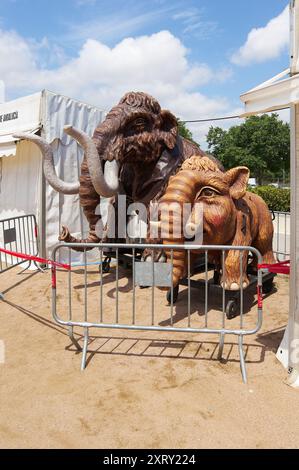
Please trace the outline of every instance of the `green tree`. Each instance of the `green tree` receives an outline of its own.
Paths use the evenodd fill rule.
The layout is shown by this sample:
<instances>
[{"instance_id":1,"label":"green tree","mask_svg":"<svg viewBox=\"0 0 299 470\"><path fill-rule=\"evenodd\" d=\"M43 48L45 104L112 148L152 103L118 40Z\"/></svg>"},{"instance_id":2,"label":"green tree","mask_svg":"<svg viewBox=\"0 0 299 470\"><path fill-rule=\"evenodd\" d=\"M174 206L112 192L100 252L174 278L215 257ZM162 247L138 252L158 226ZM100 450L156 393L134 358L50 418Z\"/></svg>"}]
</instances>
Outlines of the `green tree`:
<instances>
[{"instance_id":1,"label":"green tree","mask_svg":"<svg viewBox=\"0 0 299 470\"><path fill-rule=\"evenodd\" d=\"M278 118L278 114L273 113L270 115L252 116L248 118L240 125L232 127L227 131L217 127L210 127L207 137L208 147L210 152L221 161L226 169L236 166L247 166L250 170L251 176L256 177L258 184L262 184L265 178L281 178L289 172L290 164L290 131L289 124L285 123Z\"/></svg>"},{"instance_id":2,"label":"green tree","mask_svg":"<svg viewBox=\"0 0 299 470\"><path fill-rule=\"evenodd\" d=\"M187 139L194 143L198 146L200 146L193 138L192 132L188 129L184 121L182 121L178 118L177 117L178 125L179 135L182 137Z\"/></svg>"}]
</instances>

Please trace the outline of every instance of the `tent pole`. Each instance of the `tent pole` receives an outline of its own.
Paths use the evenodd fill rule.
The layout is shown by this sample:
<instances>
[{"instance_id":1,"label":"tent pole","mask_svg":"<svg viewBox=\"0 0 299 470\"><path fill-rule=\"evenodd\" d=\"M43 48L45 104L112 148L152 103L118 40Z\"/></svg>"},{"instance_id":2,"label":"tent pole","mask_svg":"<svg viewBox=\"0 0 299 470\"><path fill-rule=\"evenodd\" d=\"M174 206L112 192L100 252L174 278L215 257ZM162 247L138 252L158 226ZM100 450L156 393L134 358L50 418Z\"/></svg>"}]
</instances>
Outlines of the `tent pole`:
<instances>
[{"instance_id":1,"label":"tent pole","mask_svg":"<svg viewBox=\"0 0 299 470\"><path fill-rule=\"evenodd\" d=\"M43 156L42 158L41 182L40 188L39 203L39 230L40 256L46 259L48 257L47 253L46 240L46 180L44 175L43 166ZM42 126L41 133L41 137L45 138L45 132ZM43 106L44 102L42 101L42 113L44 113L44 109ZM44 92L42 95L42 100L44 99ZM42 118L42 122L46 122L43 120Z\"/></svg>"},{"instance_id":2,"label":"tent pole","mask_svg":"<svg viewBox=\"0 0 299 470\"><path fill-rule=\"evenodd\" d=\"M45 213L46 215L45 198L45 192L46 184L44 174L42 170L41 179L40 204L39 215L40 213L39 222L39 230L40 252L40 256L43 258L47 258L46 247L46 220Z\"/></svg>"},{"instance_id":3,"label":"tent pole","mask_svg":"<svg viewBox=\"0 0 299 470\"><path fill-rule=\"evenodd\" d=\"M288 357L289 369L290 374L288 378L288 384L299 388L299 105L294 103L291 107L291 169L290 173L291 175L291 251L290 256L291 262L289 304L289 320L288 329L289 353Z\"/></svg>"}]
</instances>

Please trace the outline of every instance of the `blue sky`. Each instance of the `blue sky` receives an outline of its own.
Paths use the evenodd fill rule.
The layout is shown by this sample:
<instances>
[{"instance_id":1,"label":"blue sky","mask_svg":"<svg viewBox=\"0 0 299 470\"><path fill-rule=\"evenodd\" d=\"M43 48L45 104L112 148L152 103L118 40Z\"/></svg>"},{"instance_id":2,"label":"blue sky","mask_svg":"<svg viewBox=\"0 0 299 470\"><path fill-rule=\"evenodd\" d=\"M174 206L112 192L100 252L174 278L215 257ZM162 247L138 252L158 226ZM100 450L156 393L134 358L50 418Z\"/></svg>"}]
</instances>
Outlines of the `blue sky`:
<instances>
[{"instance_id":1,"label":"blue sky","mask_svg":"<svg viewBox=\"0 0 299 470\"><path fill-rule=\"evenodd\" d=\"M0 79L4 80L6 87L6 99L12 99L41 89L45 87L108 109L129 89L141 89L149 92L159 99L162 105L172 110L183 119L194 119L238 112L241 107L238 95L288 67L287 30L287 12L282 13L288 4L288 0L196 0L153 0L149 1L89 0L51 0L0 0Z\"/></svg>"}]
</instances>

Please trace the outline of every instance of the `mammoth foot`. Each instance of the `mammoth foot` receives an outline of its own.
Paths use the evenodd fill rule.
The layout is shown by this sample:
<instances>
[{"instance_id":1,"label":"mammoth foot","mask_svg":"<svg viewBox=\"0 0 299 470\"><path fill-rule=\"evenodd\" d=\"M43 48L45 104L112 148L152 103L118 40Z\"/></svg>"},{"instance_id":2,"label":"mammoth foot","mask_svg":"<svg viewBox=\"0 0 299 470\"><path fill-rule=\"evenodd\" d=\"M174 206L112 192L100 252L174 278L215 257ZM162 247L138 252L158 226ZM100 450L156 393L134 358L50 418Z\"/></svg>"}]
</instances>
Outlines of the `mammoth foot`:
<instances>
[{"instance_id":1,"label":"mammoth foot","mask_svg":"<svg viewBox=\"0 0 299 470\"><path fill-rule=\"evenodd\" d=\"M163 250L152 250L147 248L143 250L142 256L142 260L148 262L152 262L153 255L154 253L154 262L156 262L165 263L167 260L166 256Z\"/></svg>"},{"instance_id":2,"label":"mammoth foot","mask_svg":"<svg viewBox=\"0 0 299 470\"><path fill-rule=\"evenodd\" d=\"M226 278L224 282L221 278L220 284L222 288L223 286L226 290L237 291L241 289L240 282L240 280L236 281L237 280L232 280L228 278ZM243 276L243 289L245 289L249 284L249 279L246 277L248 276Z\"/></svg>"}]
</instances>

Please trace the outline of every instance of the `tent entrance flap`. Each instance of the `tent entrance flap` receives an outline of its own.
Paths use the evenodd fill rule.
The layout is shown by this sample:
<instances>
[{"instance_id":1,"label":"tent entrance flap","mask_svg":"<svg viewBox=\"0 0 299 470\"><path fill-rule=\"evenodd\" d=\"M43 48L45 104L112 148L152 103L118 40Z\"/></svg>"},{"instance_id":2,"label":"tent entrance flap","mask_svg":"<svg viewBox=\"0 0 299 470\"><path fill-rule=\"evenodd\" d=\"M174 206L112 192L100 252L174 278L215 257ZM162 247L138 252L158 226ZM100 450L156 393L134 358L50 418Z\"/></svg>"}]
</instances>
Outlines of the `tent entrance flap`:
<instances>
[{"instance_id":1,"label":"tent entrance flap","mask_svg":"<svg viewBox=\"0 0 299 470\"><path fill-rule=\"evenodd\" d=\"M6 157L15 156L16 154L16 144L19 139L13 138L13 134L9 134L3 135L0 134L0 158L2 157ZM34 134L38 132L41 128L41 126L39 126L32 129L27 129L23 131L29 134Z\"/></svg>"}]
</instances>

